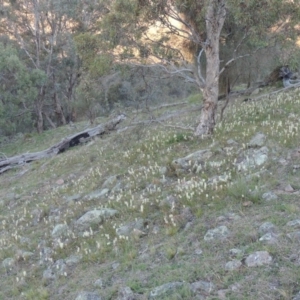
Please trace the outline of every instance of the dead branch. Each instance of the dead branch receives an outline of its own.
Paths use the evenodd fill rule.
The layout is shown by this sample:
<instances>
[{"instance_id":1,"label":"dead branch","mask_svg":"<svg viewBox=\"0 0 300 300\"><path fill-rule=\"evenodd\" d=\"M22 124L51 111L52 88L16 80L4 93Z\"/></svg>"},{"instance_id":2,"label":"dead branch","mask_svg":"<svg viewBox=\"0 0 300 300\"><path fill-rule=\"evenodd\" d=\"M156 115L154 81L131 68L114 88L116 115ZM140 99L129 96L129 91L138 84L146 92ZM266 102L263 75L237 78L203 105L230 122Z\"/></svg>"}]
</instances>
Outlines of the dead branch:
<instances>
[{"instance_id":1,"label":"dead branch","mask_svg":"<svg viewBox=\"0 0 300 300\"><path fill-rule=\"evenodd\" d=\"M49 158L64 152L70 148L86 142L89 139L93 137L106 134L115 129L116 126L125 119L125 115L119 115L111 120L104 124L101 124L93 128L89 128L85 130L65 138L58 143L43 151L23 154L8 158L0 160L0 174L1 174L8 170L13 168L22 166L27 163L45 158Z\"/></svg>"},{"instance_id":2,"label":"dead branch","mask_svg":"<svg viewBox=\"0 0 300 300\"><path fill-rule=\"evenodd\" d=\"M132 122L132 125L148 125L152 123L159 123L168 120L168 119L176 117L180 115L181 116L191 112L194 112L202 109L202 105L198 106L195 106L191 108L184 110L179 110L175 112L170 114L164 115L158 118L154 118L150 119L144 121Z\"/></svg>"},{"instance_id":3,"label":"dead branch","mask_svg":"<svg viewBox=\"0 0 300 300\"><path fill-rule=\"evenodd\" d=\"M171 107L185 105L189 103L185 101L184 102L180 102L167 104L163 104L159 106L151 108L150 111L153 111L168 107Z\"/></svg>"},{"instance_id":4,"label":"dead branch","mask_svg":"<svg viewBox=\"0 0 300 300\"><path fill-rule=\"evenodd\" d=\"M296 85L285 87L275 91L261 95L260 96L251 98L252 101L256 101L262 98L269 96L269 97L274 94L281 93L279 92L285 91L292 88L299 88L300 86L300 84Z\"/></svg>"}]
</instances>

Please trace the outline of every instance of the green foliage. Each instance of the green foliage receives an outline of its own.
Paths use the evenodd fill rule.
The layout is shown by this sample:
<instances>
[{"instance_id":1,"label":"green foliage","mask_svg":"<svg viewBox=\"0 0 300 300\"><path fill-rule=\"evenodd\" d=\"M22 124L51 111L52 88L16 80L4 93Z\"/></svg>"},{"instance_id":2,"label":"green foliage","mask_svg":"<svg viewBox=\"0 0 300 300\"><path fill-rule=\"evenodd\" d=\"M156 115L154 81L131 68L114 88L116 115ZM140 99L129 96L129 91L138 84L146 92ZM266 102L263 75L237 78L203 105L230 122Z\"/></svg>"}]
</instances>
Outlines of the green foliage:
<instances>
[{"instance_id":1,"label":"green foliage","mask_svg":"<svg viewBox=\"0 0 300 300\"><path fill-rule=\"evenodd\" d=\"M228 187L228 195L234 198L241 203L246 201L250 201L254 203L260 203L262 199L261 196L261 191L257 189L258 185L257 180L253 179L252 180L248 180L244 178L238 178L232 185Z\"/></svg>"},{"instance_id":2,"label":"green foliage","mask_svg":"<svg viewBox=\"0 0 300 300\"><path fill-rule=\"evenodd\" d=\"M99 54L100 48L100 44L96 37L89 34L81 34L75 38L76 46L82 62L84 71L92 77L89 79L97 78L105 75L111 70L113 62L111 55L107 53Z\"/></svg>"},{"instance_id":3,"label":"green foliage","mask_svg":"<svg viewBox=\"0 0 300 300\"><path fill-rule=\"evenodd\" d=\"M203 99L203 95L198 93L197 94L193 94L188 97L187 100L189 103L194 104L199 104L200 101L201 103Z\"/></svg>"},{"instance_id":4,"label":"green foliage","mask_svg":"<svg viewBox=\"0 0 300 300\"><path fill-rule=\"evenodd\" d=\"M25 292L24 295L25 299L28 300L46 300L50 299L49 293L47 289L42 287L38 287L40 288L32 288Z\"/></svg>"},{"instance_id":5,"label":"green foliage","mask_svg":"<svg viewBox=\"0 0 300 300\"><path fill-rule=\"evenodd\" d=\"M32 118L31 118L34 101L38 94L38 88L46 82L46 77L43 71L35 69L29 70L21 59L17 49L12 46L0 43L0 122L1 134L10 135L20 131L32 130Z\"/></svg>"},{"instance_id":6,"label":"green foliage","mask_svg":"<svg viewBox=\"0 0 300 300\"><path fill-rule=\"evenodd\" d=\"M91 123L93 123L96 117L98 116L100 107L99 104L104 100L103 96L103 92L101 88L93 78L86 76L79 85L76 90L76 96L77 94L76 100L73 105L76 111L85 112Z\"/></svg>"},{"instance_id":7,"label":"green foliage","mask_svg":"<svg viewBox=\"0 0 300 300\"><path fill-rule=\"evenodd\" d=\"M188 138L187 134L179 133L177 133L175 134L169 138L166 142L168 144L173 144L188 140Z\"/></svg>"}]
</instances>

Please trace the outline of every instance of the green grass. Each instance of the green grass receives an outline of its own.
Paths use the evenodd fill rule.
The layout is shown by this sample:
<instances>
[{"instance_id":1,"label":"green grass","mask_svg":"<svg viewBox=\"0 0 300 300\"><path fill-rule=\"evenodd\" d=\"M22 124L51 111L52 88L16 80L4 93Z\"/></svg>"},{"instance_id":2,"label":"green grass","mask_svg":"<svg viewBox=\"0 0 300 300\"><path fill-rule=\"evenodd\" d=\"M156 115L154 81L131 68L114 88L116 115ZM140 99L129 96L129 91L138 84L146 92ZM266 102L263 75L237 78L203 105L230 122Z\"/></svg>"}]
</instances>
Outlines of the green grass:
<instances>
[{"instance_id":1,"label":"green grass","mask_svg":"<svg viewBox=\"0 0 300 300\"><path fill-rule=\"evenodd\" d=\"M56 157L32 163L22 167L28 171L19 177L20 168L0 175L0 196L3 203L0 208L0 262L9 257L15 258L19 250L34 252L34 256L25 261L19 260L9 273L0 266L0 299L16 299L22 294L23 299L75 299L78 292L84 290L94 290L93 282L101 276L106 285L103 289L97 289L104 299L117 299L119 287L128 286L143 300L157 286L173 281L192 282L200 280L211 281L220 289L229 289L225 299L267 299L264 292L270 282L280 282L279 287L269 292L272 299L290 299L295 293L295 287L299 279L297 268L290 262L289 257L297 253L298 246L288 241L283 235L276 246L259 243L258 227L264 222L273 222L283 234L294 230L284 227L288 221L298 218L299 212L298 194L280 193L278 200L267 202L262 199L262 193L271 190L280 190L283 185L291 184L295 190L300 189L298 170L292 166L300 163L300 158L293 156L300 140L299 127L300 101L299 90L288 92L254 102L229 104L223 121L218 123L214 135L210 138L198 140L189 132L158 125L130 127L121 133L115 132L84 146L76 147ZM42 150L58 142L65 136L73 134L76 130L62 127L39 135L35 133L16 138L11 143L1 144L1 152L8 156ZM239 248L244 250L245 255L264 249L270 252L276 262L272 266L253 269L244 267L231 273L224 270L224 264L231 259L229 252L231 248ZM236 164L251 138L258 132L262 132L267 136L266 143L269 159L265 165L244 171L237 170ZM67 276L42 285L42 275L47 266L40 263L40 250L45 247L51 248L53 262L79 254L83 260L67 270ZM87 211L105 207L114 208L120 212L117 216L87 230L85 235L77 233L73 223ZM202 149L210 148L213 157L201 163L201 169L192 166L189 170L172 170L172 161ZM118 175L119 188L101 199L87 200L82 198L71 204L65 200L74 195L86 195L96 190L101 190L104 182L112 175ZM127 239L116 235L116 228L140 218L146 220L145 236L130 235ZM226 241L203 242L203 238L207 230L225 224L232 233ZM198 111L167 121L166 125L194 126ZM50 235L56 224L68 224L71 233L59 242ZM165 299L195 299L186 286L169 295ZM188 207L192 215L190 227L186 228L182 213ZM130 126L133 115L138 120L143 120L146 115L131 114L121 127ZM230 288L231 284L239 284L240 289L233 293ZM281 165L278 161L281 157L287 160L287 166ZM174 203L164 202L169 195L175 198ZM87 126L84 121L78 125L78 131ZM171 112L166 109L157 113L157 116ZM239 215L240 219L229 218L232 213ZM229 139L235 140L237 145L227 144ZM194 253L199 247L202 251L201 256ZM216 299L217 295L213 293L207 299ZM63 179L64 183L60 186L57 179ZM24 270L27 275L20 281ZM111 266L118 263L116 270ZM252 205L244 205L250 201ZM167 166L166 172L161 171Z\"/></svg>"}]
</instances>

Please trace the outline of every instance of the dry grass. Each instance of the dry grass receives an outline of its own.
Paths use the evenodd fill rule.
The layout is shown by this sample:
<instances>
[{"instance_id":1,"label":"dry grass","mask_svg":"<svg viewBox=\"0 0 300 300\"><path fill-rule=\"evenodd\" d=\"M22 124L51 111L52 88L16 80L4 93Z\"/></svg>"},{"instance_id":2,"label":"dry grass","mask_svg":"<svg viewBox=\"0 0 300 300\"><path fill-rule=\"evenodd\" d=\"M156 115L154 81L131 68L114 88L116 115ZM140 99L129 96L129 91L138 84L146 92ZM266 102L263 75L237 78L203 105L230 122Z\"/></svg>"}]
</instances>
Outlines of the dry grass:
<instances>
[{"instance_id":1,"label":"dry grass","mask_svg":"<svg viewBox=\"0 0 300 300\"><path fill-rule=\"evenodd\" d=\"M3 174L0 178L0 262L9 257L16 260L11 270L0 267L0 299L75 299L79 290L96 290L106 299L116 299L120 286L128 286L143 299L147 298L150 290L159 285L173 281L193 282L199 280L213 281L218 290L227 290L227 299L289 299L296 293L299 280L298 263L298 244L289 240L285 234L292 231L284 225L299 216L298 195L282 193L277 200L270 202L263 201L260 195L269 190L279 190L281 185L291 184L295 190L299 189L298 172L293 166L300 163L296 150L299 139L299 129L300 92L296 90L257 102L241 103L237 102L229 107L222 122L218 124L214 136L205 140L197 140L191 133L161 126L154 123L148 126L133 126L124 131L96 140L89 144L72 149L50 160L39 161L23 167L29 171L19 177L20 169ZM269 149L269 161L261 168L240 173L236 168L235 161L256 132L263 132L267 137L266 145ZM25 142L22 138L2 147L1 151L8 156L27 151L37 151L45 148L74 132L66 127L46 132L42 136L31 135ZM238 271L226 272L223 265L231 259L228 251L233 248L242 249L245 256L255 250L268 250L275 260L270 266L252 269L244 266ZM43 246L51 248L53 262L79 254L82 258L81 263L66 269L64 274L51 282L41 281L46 265L40 265L40 250ZM119 210L119 216L87 230L82 237L73 227L74 223L85 211L106 207ZM172 160L209 147L213 153L211 160L206 162L200 172L177 173L170 167ZM120 175L123 188L99 200L66 201L68 196L84 195L101 188L106 179L113 175ZM116 228L138 218L146 219L148 224L147 236L140 238L128 238L116 235ZM268 245L258 241L258 227L268 220L277 226L280 234L278 244ZM226 241L203 242L203 238L207 230L225 224L232 233ZM198 111L165 122L170 125L195 126ZM54 225L67 223L71 230L68 236L58 241L51 236ZM194 217L189 229L184 229L184 221L180 213L188 206ZM132 122L144 120L145 116L132 112L123 126L131 126ZM188 290L183 288L174 299L194 299ZM209 179L217 175L223 175L224 180L216 184L209 184ZM176 200L176 205L160 205L171 194ZM26 259L18 257L19 251L28 251L34 254ZM97 288L92 285L101 276L105 287ZM227 217L230 212L242 217L236 220ZM170 108L155 113L162 115L170 112ZM226 144L229 139L234 139L238 145ZM286 159L286 165L280 164L279 159ZM199 247L203 255L194 254ZM58 179L64 179L63 185L58 184ZM207 299L217 299L215 294ZM250 200L252 205L243 205ZM161 172L167 166L167 173Z\"/></svg>"}]
</instances>

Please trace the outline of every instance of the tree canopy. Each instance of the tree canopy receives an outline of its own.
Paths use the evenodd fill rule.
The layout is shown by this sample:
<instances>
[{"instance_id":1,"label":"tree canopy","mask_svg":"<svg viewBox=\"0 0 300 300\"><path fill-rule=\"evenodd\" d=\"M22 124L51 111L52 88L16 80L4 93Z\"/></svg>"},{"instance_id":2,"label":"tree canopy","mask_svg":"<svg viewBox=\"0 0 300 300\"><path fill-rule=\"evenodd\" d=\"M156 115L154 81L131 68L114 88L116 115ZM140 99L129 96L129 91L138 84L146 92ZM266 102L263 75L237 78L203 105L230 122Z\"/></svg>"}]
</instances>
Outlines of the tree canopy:
<instances>
[{"instance_id":1,"label":"tree canopy","mask_svg":"<svg viewBox=\"0 0 300 300\"><path fill-rule=\"evenodd\" d=\"M32 129L33 125L39 133L46 128L59 126L75 119L78 112L85 112L92 121L99 112L96 107L102 106L111 107L108 103L111 89L121 86L121 75L127 77L126 82L130 82L132 75L126 75L124 65L146 67L155 65L168 74L181 77L182 81L194 84L203 94L204 103L195 135L212 134L216 121L217 99L221 91L229 91L236 80L250 83L260 80L275 66L288 64L298 68L299 48L296 44L299 32L298 20L300 5L298 1L264 0L130 0L92 1L20 0L20 1L0 1L0 71L1 75L0 120L3 124L1 134L11 134L23 128Z\"/></svg>"}]
</instances>

